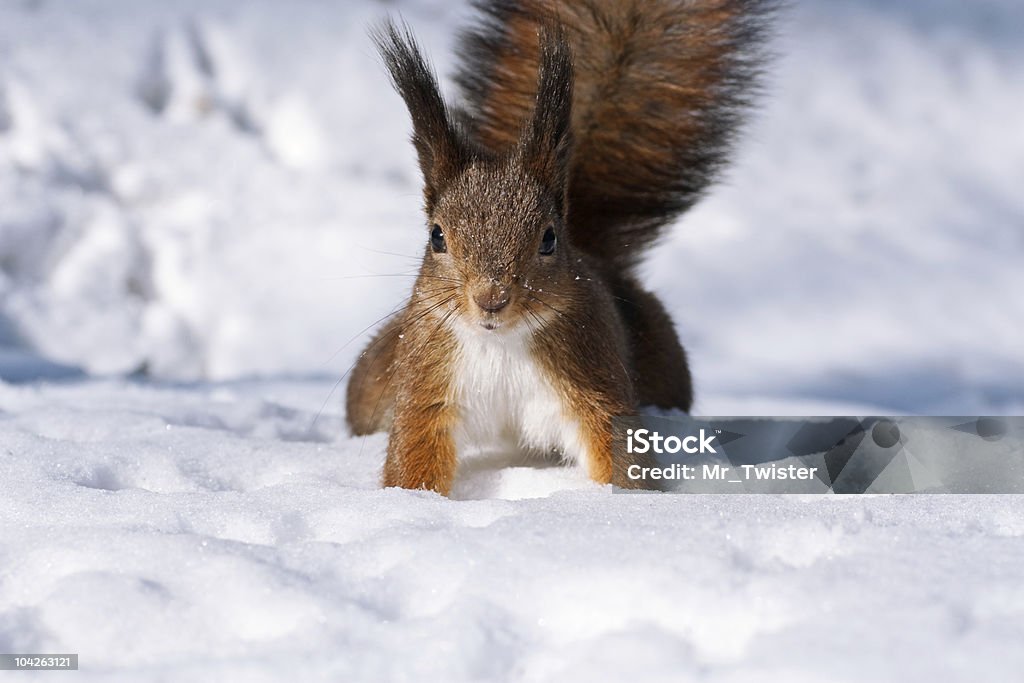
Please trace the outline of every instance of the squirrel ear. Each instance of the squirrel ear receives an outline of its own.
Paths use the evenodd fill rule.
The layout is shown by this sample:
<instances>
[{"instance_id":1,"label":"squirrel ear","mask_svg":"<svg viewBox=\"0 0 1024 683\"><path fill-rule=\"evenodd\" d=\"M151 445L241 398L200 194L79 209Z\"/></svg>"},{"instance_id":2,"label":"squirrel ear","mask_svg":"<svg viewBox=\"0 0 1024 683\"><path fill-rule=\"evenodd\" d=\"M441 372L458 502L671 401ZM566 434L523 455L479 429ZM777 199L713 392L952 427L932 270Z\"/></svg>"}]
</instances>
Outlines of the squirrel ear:
<instances>
[{"instance_id":1,"label":"squirrel ear","mask_svg":"<svg viewBox=\"0 0 1024 683\"><path fill-rule=\"evenodd\" d=\"M424 57L420 48L408 27L403 24L400 30L390 18L372 32L372 37L389 73L394 86L405 102L411 116L413 127L412 140L417 152L424 179L424 193L428 212L432 210L442 189L462 168L468 156L467 147L456 130L440 92L436 76Z\"/></svg>"},{"instance_id":2,"label":"squirrel ear","mask_svg":"<svg viewBox=\"0 0 1024 683\"><path fill-rule=\"evenodd\" d=\"M574 79L571 47L562 26L554 23L540 26L540 52L536 101L534 111L521 136L520 148L527 165L545 181L565 191L568 183L568 168L571 152L571 122Z\"/></svg>"}]
</instances>

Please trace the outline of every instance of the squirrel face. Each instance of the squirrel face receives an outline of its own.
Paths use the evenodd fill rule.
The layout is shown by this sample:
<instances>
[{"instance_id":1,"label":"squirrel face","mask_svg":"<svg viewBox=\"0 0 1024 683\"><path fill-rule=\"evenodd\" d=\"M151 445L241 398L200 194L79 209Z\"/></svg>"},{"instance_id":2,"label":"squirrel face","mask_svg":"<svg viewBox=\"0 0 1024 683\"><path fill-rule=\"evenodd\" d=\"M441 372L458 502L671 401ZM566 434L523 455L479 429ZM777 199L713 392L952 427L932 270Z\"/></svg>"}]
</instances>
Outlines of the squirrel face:
<instances>
[{"instance_id":1,"label":"squirrel face","mask_svg":"<svg viewBox=\"0 0 1024 683\"><path fill-rule=\"evenodd\" d=\"M520 155L513 155L503 160L472 162L440 192L429 216L428 245L423 267L423 273L436 282L445 282L458 289L459 322L480 331L512 330L521 325L541 324L557 313L559 299L564 297L574 278L569 273L572 261L568 241L563 239L564 219L560 197L552 194L551 186L534 179Z\"/></svg>"},{"instance_id":2,"label":"squirrel face","mask_svg":"<svg viewBox=\"0 0 1024 683\"><path fill-rule=\"evenodd\" d=\"M412 140L423 176L423 190L428 229L428 246L421 272L424 289L458 288L452 302L460 315L452 317L479 330L515 329L517 323L542 324L558 314L561 307L549 300L555 290L560 299L570 295L575 277L565 233L569 159L572 147L570 128L573 92L573 71L570 47L558 29L542 30L533 111L526 112L515 144L498 154L480 147L451 112L441 96L435 76L412 37L388 23L375 38L395 86L409 109L413 126Z\"/></svg>"}]
</instances>

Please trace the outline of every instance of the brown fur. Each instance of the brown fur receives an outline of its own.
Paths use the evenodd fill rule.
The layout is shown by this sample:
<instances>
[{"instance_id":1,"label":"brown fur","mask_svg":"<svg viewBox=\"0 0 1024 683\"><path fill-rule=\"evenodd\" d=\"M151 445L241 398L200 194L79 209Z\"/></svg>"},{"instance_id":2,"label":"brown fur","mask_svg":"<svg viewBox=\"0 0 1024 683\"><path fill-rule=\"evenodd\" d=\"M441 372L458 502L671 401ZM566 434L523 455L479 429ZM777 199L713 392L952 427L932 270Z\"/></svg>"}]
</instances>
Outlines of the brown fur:
<instances>
[{"instance_id":1,"label":"brown fur","mask_svg":"<svg viewBox=\"0 0 1024 683\"><path fill-rule=\"evenodd\" d=\"M761 45L772 3L768 0L478 0L482 22L462 37L463 65L457 76L467 102L466 122L477 143L492 151L502 150L515 141L517 132L533 108L538 64L537 26L552 20L563 26L575 56L574 112L572 126L576 142L569 170L569 232L578 248L621 270L632 266L668 223L695 203L724 166L763 59Z\"/></svg>"},{"instance_id":2,"label":"brown fur","mask_svg":"<svg viewBox=\"0 0 1024 683\"><path fill-rule=\"evenodd\" d=\"M750 45L764 1L702 0L687 2L494 0L483 7L488 20L466 39L462 81L468 95L468 113L454 114L440 97L436 80L410 34L388 23L376 37L387 67L413 118L413 140L423 174L428 243L412 296L404 310L387 322L360 357L348 388L348 421L357 435L391 429L383 484L449 493L458 463L453 434L466 408L456 391L459 348L456 327L480 335L528 332L528 353L556 392L564 417L577 425L593 480L633 488L625 470L635 461L613 451L613 416L632 415L640 404L688 410L693 396L686 357L663 305L630 274L643 247L655 239L659 228L694 201L723 161L751 75Z\"/></svg>"},{"instance_id":3,"label":"brown fur","mask_svg":"<svg viewBox=\"0 0 1024 683\"><path fill-rule=\"evenodd\" d=\"M399 486L405 488L427 488L447 496L456 470L456 451L451 432L457 416L456 408L450 399L449 384L451 378L446 369L450 366L451 334L441 323L435 323L434 316L422 316L406 328L410 331L398 344L397 357L403 361L396 370L395 416L383 474L383 486Z\"/></svg>"},{"instance_id":4,"label":"brown fur","mask_svg":"<svg viewBox=\"0 0 1024 683\"><path fill-rule=\"evenodd\" d=\"M396 385L393 379L397 346L404 316L404 312L387 321L377 333L363 352L354 367L347 388L347 419L353 435L366 435L390 429L393 418Z\"/></svg>"},{"instance_id":5,"label":"brown fur","mask_svg":"<svg viewBox=\"0 0 1024 683\"><path fill-rule=\"evenodd\" d=\"M610 277L610 285L621 317L629 335L629 343L632 353L632 380L635 388L637 405L689 411L693 401L693 386L686 353L678 338L671 319L656 296L644 290L629 276Z\"/></svg>"}]
</instances>

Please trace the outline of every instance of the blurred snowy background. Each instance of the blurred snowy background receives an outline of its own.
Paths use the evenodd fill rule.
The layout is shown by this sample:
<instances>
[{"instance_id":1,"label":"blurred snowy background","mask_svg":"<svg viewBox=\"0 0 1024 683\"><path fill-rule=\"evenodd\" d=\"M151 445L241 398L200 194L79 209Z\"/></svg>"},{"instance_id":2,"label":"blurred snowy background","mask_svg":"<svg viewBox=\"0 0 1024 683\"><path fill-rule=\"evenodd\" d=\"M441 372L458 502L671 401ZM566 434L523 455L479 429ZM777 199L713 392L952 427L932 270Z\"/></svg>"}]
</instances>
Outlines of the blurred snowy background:
<instances>
[{"instance_id":1,"label":"blurred snowy background","mask_svg":"<svg viewBox=\"0 0 1024 683\"><path fill-rule=\"evenodd\" d=\"M401 11L416 28L443 73L450 73L453 32L468 9L454 2L30 2L7 0L0 5L0 345L4 350L0 376L23 381L45 370L33 356L99 376L137 373L175 381L285 375L341 376L366 339L348 340L398 304L412 278L376 276L414 272L423 245L418 184L404 108L390 89L366 36L366 26L386 10ZM861 3L822 0L796 3L780 25L779 58L761 107L726 183L677 227L646 264L646 279L666 300L693 359L702 413L849 410L856 404L896 413L1012 413L1024 407L1024 129L1021 125L1024 8L1012 1Z\"/></svg>"},{"instance_id":2,"label":"blurred snowy background","mask_svg":"<svg viewBox=\"0 0 1024 683\"><path fill-rule=\"evenodd\" d=\"M374 489L385 439L344 437L341 392L332 390L367 339L362 331L399 302L411 284L424 236L407 119L366 38L366 26L387 11L402 12L445 74L450 73L452 38L469 9L449 1L0 0L0 651L80 651L87 674L102 680L573 680L577 677L634 680L993 680L1024 666L1023 505L1014 498L856 499L613 497L568 470L488 466L462 475L456 498L535 498L446 502L430 495ZM1024 46L1024 6L1017 0L794 0L780 23L772 79L727 181L681 223L644 266L645 278L667 302L693 360L700 414L1021 413L1024 409Z\"/></svg>"}]
</instances>

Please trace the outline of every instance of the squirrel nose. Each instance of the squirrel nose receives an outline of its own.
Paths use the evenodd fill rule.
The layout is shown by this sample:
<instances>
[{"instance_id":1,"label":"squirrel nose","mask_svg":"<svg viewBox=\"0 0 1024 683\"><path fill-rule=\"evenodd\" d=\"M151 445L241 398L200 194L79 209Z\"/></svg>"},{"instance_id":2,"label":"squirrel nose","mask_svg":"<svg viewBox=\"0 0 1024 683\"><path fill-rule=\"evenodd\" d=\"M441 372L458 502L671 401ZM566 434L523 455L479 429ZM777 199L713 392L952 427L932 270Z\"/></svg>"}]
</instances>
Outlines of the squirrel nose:
<instances>
[{"instance_id":1,"label":"squirrel nose","mask_svg":"<svg viewBox=\"0 0 1024 683\"><path fill-rule=\"evenodd\" d=\"M511 298L511 290L509 287L500 285L493 285L480 292L475 293L473 297L478 306L485 311L489 313L495 313L507 306Z\"/></svg>"}]
</instances>

